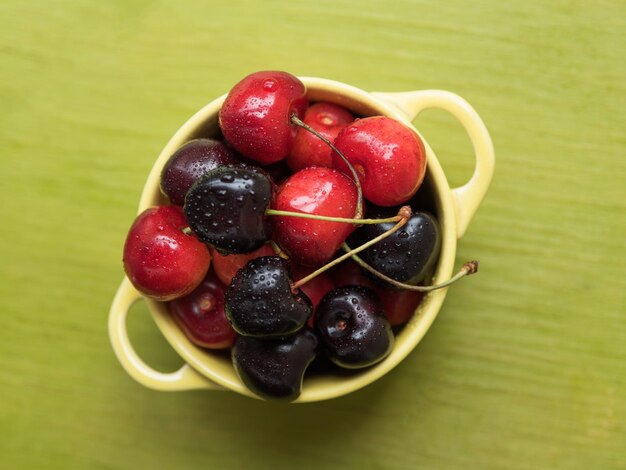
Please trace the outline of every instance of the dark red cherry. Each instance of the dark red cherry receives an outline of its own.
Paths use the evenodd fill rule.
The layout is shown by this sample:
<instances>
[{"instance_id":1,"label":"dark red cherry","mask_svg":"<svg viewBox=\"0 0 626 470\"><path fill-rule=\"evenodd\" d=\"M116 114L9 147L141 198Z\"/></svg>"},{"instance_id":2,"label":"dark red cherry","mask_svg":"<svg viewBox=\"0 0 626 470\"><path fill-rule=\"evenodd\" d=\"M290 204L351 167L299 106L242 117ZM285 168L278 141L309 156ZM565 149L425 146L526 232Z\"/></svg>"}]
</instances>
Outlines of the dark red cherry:
<instances>
[{"instance_id":1,"label":"dark red cherry","mask_svg":"<svg viewBox=\"0 0 626 470\"><path fill-rule=\"evenodd\" d=\"M221 167L207 173L196 181L186 196L184 210L190 227L200 240L213 246L218 250L228 253L246 253L256 250L271 238L271 224L265 213L270 204L273 194L273 186L269 178L262 171L244 167Z\"/></svg>"},{"instance_id":2,"label":"dark red cherry","mask_svg":"<svg viewBox=\"0 0 626 470\"><path fill-rule=\"evenodd\" d=\"M381 302L373 290L363 286L345 286L334 289L323 298L317 309L315 325L324 350L330 359L339 366L352 369L370 366L382 360L391 352L394 342L394 336L389 323L384 314Z\"/></svg>"},{"instance_id":3,"label":"dark red cherry","mask_svg":"<svg viewBox=\"0 0 626 470\"><path fill-rule=\"evenodd\" d=\"M125 271L132 284L145 296L161 301L165 301L186 295L198 286L205 276L210 266L211 258L208 248L195 237L184 233L183 229L188 225L181 208L177 206L160 206L147 209L137 216L128 233L124 247L123 262Z\"/></svg>"},{"instance_id":4,"label":"dark red cherry","mask_svg":"<svg viewBox=\"0 0 626 470\"><path fill-rule=\"evenodd\" d=\"M317 336L311 329L305 327L293 335L284 338L268 339L260 339L242 336L238 337L232 350L232 361L238 375L244 384L253 392L266 399L281 399L287 401L293 401L300 395L305 371L318 353L319 343Z\"/></svg>"},{"instance_id":5,"label":"dark red cherry","mask_svg":"<svg viewBox=\"0 0 626 470\"><path fill-rule=\"evenodd\" d=\"M376 205L389 207L402 204L407 201L416 193L424 178L426 167L426 157L425 148L420 138L411 130L396 120L383 116L374 116L355 121L343 129L335 139L334 145L346 157L358 174L362 187L364 198ZM337 153L333 152L334 167L349 175L351 174L347 166Z\"/></svg>"},{"instance_id":6,"label":"dark red cherry","mask_svg":"<svg viewBox=\"0 0 626 470\"><path fill-rule=\"evenodd\" d=\"M378 295L382 303L385 315L392 326L398 326L406 323L414 314L418 306L424 297L424 293L410 290L394 290L377 287L373 288Z\"/></svg>"},{"instance_id":7,"label":"dark red cherry","mask_svg":"<svg viewBox=\"0 0 626 470\"><path fill-rule=\"evenodd\" d=\"M305 128L298 128L292 150L285 160L293 172L312 166L333 167L332 151L330 147L318 137ZM303 122L318 132L332 143L343 128L354 120L354 116L345 108L328 102L319 102L310 106L305 113Z\"/></svg>"},{"instance_id":8,"label":"dark red cherry","mask_svg":"<svg viewBox=\"0 0 626 470\"><path fill-rule=\"evenodd\" d=\"M204 138L190 141L179 148L168 160L162 170L160 184L161 191L167 196L172 204L182 206L188 190L199 177L208 172L221 166L239 163L235 152L221 141Z\"/></svg>"},{"instance_id":9,"label":"dark red cherry","mask_svg":"<svg viewBox=\"0 0 626 470\"><path fill-rule=\"evenodd\" d=\"M227 319L224 310L224 293L225 287L211 270L199 286L188 295L175 299L168 303L168 309L179 326L191 342L201 347L212 349L221 349L231 347L235 339L236 334Z\"/></svg>"},{"instance_id":10,"label":"dark red cherry","mask_svg":"<svg viewBox=\"0 0 626 470\"><path fill-rule=\"evenodd\" d=\"M250 261L241 269L237 273L228 287L225 294L226 304L226 314L234 329L239 333L245 336L262 337L278 337L293 334L304 326L312 313L312 306L311 302L301 289L293 290L289 270L289 262L277 256L269 256L254 259Z\"/></svg>"},{"instance_id":11,"label":"dark red cherry","mask_svg":"<svg viewBox=\"0 0 626 470\"><path fill-rule=\"evenodd\" d=\"M438 222L431 214L423 211L419 211L412 214L405 226L379 242L360 253L361 258L376 270L397 281L410 284L416 284L424 280L431 272L438 258L441 244L441 236ZM393 227L393 222L373 225L364 225L354 232L348 241L349 247L356 247L376 237ZM367 205L368 216L381 218L392 216L397 213L397 209L391 208L384 208Z\"/></svg>"},{"instance_id":12,"label":"dark red cherry","mask_svg":"<svg viewBox=\"0 0 626 470\"><path fill-rule=\"evenodd\" d=\"M291 150L297 127L290 122L290 115L295 114L301 119L308 105L305 86L297 77L282 71L260 71L247 76L233 87L226 98L219 113L220 126L225 139L243 155L264 165L276 162L285 158Z\"/></svg>"},{"instance_id":13,"label":"dark red cherry","mask_svg":"<svg viewBox=\"0 0 626 470\"><path fill-rule=\"evenodd\" d=\"M356 187L352 180L338 171L330 168L310 167L295 173L279 186L272 207L273 209L319 215L347 218L354 217L358 197ZM341 222L333 222L283 216L276 216L274 222L275 241L286 251L294 262L306 266L320 266L329 261L349 234L355 229L353 224Z\"/></svg>"}]
</instances>

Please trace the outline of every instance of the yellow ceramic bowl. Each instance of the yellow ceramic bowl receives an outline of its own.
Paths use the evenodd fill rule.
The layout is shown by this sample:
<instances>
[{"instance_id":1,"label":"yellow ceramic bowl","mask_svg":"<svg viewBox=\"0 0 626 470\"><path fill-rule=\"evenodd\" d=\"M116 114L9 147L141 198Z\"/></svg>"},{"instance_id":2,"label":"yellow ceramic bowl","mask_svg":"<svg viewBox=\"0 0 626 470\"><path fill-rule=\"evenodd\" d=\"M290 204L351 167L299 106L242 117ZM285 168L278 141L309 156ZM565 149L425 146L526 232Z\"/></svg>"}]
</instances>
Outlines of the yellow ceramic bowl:
<instances>
[{"instance_id":1,"label":"yellow ceramic bowl","mask_svg":"<svg viewBox=\"0 0 626 470\"><path fill-rule=\"evenodd\" d=\"M429 108L444 109L456 117L468 132L474 148L476 163L474 174L468 183L459 188L451 189L437 158L424 139L427 155L427 171L425 182L431 190L435 208L442 230L442 244L440 257L434 274L433 283L443 282L453 274L457 241L462 236L485 194L493 175L494 155L490 137L481 119L469 104L457 95L446 91L432 90L392 93L369 93L343 83L319 78L300 77L307 88L309 101L329 101L343 106L360 116L385 115L403 122L417 132L411 123L422 110ZM135 352L129 340L126 329L126 319L130 306L142 297L125 277L114 299L109 315L109 332L114 351L126 371L141 384L156 390L223 389L254 397L238 378L230 361L224 354L216 354L197 347L188 340L168 313L166 305L149 299L145 299L154 320L166 339L186 362L181 369L173 373L159 373L143 362ZM436 317L447 294L447 288L427 294L412 318L397 336L394 349L386 359L376 365L353 374L317 375L305 378L301 395L295 402L313 402L341 396L362 388L380 378L392 369L410 353L423 337ZM142 193L138 213L149 207L167 203L159 188L159 180L162 167L177 148L191 139L216 135L218 131L218 112L226 96L222 96L208 104L188 120L169 141L154 164Z\"/></svg>"}]
</instances>

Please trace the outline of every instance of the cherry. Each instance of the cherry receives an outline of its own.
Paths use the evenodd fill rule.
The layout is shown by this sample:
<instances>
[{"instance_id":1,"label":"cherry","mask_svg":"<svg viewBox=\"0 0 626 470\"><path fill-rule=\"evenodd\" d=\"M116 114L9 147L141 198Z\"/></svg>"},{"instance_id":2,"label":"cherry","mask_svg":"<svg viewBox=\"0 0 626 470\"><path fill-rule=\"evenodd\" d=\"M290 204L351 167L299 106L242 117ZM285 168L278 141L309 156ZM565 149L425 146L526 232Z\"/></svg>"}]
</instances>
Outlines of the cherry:
<instances>
[{"instance_id":1,"label":"cherry","mask_svg":"<svg viewBox=\"0 0 626 470\"><path fill-rule=\"evenodd\" d=\"M275 254L275 252L271 245L266 243L259 248L249 253L237 254L221 254L218 250L212 249L211 252L213 269L220 281L226 285L230 284L237 271L243 267L249 261L256 258L264 256L271 256Z\"/></svg>"},{"instance_id":2,"label":"cherry","mask_svg":"<svg viewBox=\"0 0 626 470\"><path fill-rule=\"evenodd\" d=\"M190 141L179 148L168 160L162 170L160 184L161 190L169 199L172 204L182 206L187 192L196 180L205 173L220 166L239 163L235 152L221 141L203 138Z\"/></svg>"},{"instance_id":3,"label":"cherry","mask_svg":"<svg viewBox=\"0 0 626 470\"><path fill-rule=\"evenodd\" d=\"M303 128L298 128L291 152L285 160L293 172L312 166L333 167L331 148L317 136ZM343 128L354 120L354 116L345 108L331 103L319 102L310 106L304 115L303 122L320 133L324 137L332 142Z\"/></svg>"},{"instance_id":4,"label":"cherry","mask_svg":"<svg viewBox=\"0 0 626 470\"><path fill-rule=\"evenodd\" d=\"M360 286L345 286L334 289L323 298L317 310L316 321L316 328L327 356L336 364L342 367L351 369L367 367L380 361L391 352L394 342L394 336L389 323L384 314L381 302L373 290Z\"/></svg>"},{"instance_id":5,"label":"cherry","mask_svg":"<svg viewBox=\"0 0 626 470\"><path fill-rule=\"evenodd\" d=\"M312 304L308 297L299 289L293 289L289 273L289 262L277 256L269 256L254 259L250 261L241 269L237 273L225 293L227 317L236 331L244 336L267 337L276 337L290 335L301 329L312 314Z\"/></svg>"},{"instance_id":6,"label":"cherry","mask_svg":"<svg viewBox=\"0 0 626 470\"><path fill-rule=\"evenodd\" d=\"M185 201L184 210L191 228L201 241L212 244L217 250L233 253L246 253L256 250L269 240L271 235L271 225L265 213L272 199L273 186L269 178L262 171L246 167L221 167L207 173L196 181L187 194Z\"/></svg>"},{"instance_id":7,"label":"cherry","mask_svg":"<svg viewBox=\"0 0 626 470\"><path fill-rule=\"evenodd\" d=\"M424 292L417 292L409 290L394 290L376 287L374 289L380 299L386 316L392 326L398 326L407 322L413 315L424 296Z\"/></svg>"},{"instance_id":8,"label":"cherry","mask_svg":"<svg viewBox=\"0 0 626 470\"><path fill-rule=\"evenodd\" d=\"M260 71L247 76L233 87L227 96L219 113L219 122L224 137L243 155L262 164L274 163L286 157L291 150L296 132L296 128L289 119L292 114L302 117L308 105L305 86L298 78L285 72L275 71Z\"/></svg>"},{"instance_id":9,"label":"cherry","mask_svg":"<svg viewBox=\"0 0 626 470\"><path fill-rule=\"evenodd\" d=\"M314 167L310 167L295 173L279 186L273 205L273 209L311 214L349 218L353 217L357 206L357 192L354 183L346 176L334 169ZM295 263L307 266L319 266L330 260L341 244L354 229L354 225L347 223L276 216L274 222L274 232L276 241Z\"/></svg>"},{"instance_id":10,"label":"cherry","mask_svg":"<svg viewBox=\"0 0 626 470\"><path fill-rule=\"evenodd\" d=\"M225 287L211 269L208 274L197 288L187 295L173 300L168 303L168 309L179 326L191 342L201 347L212 349L221 349L231 347L235 339L236 333L227 320L224 310L224 293Z\"/></svg>"},{"instance_id":11,"label":"cherry","mask_svg":"<svg viewBox=\"0 0 626 470\"><path fill-rule=\"evenodd\" d=\"M439 255L441 243L441 236L438 222L431 214L422 211L412 213L405 226L385 239L363 251L360 256L367 264L386 276L403 283L416 284L424 280L431 272ZM388 230L394 224L388 223L372 225L364 225L354 232L348 242L349 246L358 246ZM377 217L383 217L387 214L394 214L396 209L378 207L368 204L367 209L370 214Z\"/></svg>"},{"instance_id":12,"label":"cherry","mask_svg":"<svg viewBox=\"0 0 626 470\"><path fill-rule=\"evenodd\" d=\"M123 263L126 274L133 285L144 295L157 300L166 301L188 294L198 286L205 276L210 266L211 258L208 248L194 236L183 233L182 229L188 225L181 208L177 206L161 206L147 209L137 216L128 233L124 247Z\"/></svg>"},{"instance_id":13,"label":"cherry","mask_svg":"<svg viewBox=\"0 0 626 470\"><path fill-rule=\"evenodd\" d=\"M355 121L343 129L335 139L334 145L348 160L357 172L363 189L363 197L371 202L380 206L394 206L404 203L416 193L425 175L426 163L425 148L420 138L412 131L396 120L383 116L374 116ZM332 152L334 167L349 175L349 168L336 152Z\"/></svg>"},{"instance_id":14,"label":"cherry","mask_svg":"<svg viewBox=\"0 0 626 470\"><path fill-rule=\"evenodd\" d=\"M300 395L305 371L316 356L319 348L319 341L315 333L310 329L306 327L295 334L284 338L270 339L260 339L242 336L238 337L232 350L232 360L236 371L241 380L251 391L264 398L290 401L294 400Z\"/></svg>"}]
</instances>

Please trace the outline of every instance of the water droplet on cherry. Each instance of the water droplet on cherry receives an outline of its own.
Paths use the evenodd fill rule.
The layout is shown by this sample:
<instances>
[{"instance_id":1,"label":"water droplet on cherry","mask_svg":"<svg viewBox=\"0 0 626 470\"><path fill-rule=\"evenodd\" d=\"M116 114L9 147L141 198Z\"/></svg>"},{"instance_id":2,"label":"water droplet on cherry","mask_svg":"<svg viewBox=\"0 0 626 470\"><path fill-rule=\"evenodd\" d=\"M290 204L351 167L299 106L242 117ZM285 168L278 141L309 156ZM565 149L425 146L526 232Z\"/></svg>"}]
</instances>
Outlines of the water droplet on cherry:
<instances>
[{"instance_id":1,"label":"water droplet on cherry","mask_svg":"<svg viewBox=\"0 0 626 470\"><path fill-rule=\"evenodd\" d=\"M225 172L220 176L220 180L224 183L230 183L234 182L235 178L235 176L233 173L229 172Z\"/></svg>"},{"instance_id":2,"label":"water droplet on cherry","mask_svg":"<svg viewBox=\"0 0 626 470\"><path fill-rule=\"evenodd\" d=\"M263 88L267 91L274 91L278 86L275 80L271 79L268 79L263 82Z\"/></svg>"}]
</instances>

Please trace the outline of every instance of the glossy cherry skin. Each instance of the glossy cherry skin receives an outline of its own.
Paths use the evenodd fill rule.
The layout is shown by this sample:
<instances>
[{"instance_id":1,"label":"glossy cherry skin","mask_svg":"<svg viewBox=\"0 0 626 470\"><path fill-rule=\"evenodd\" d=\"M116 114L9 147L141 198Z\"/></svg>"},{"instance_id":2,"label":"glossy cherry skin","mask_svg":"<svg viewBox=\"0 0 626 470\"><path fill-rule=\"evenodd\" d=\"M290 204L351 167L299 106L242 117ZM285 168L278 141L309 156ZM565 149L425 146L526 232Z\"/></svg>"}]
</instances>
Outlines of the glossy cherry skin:
<instances>
[{"instance_id":1,"label":"glossy cherry skin","mask_svg":"<svg viewBox=\"0 0 626 470\"><path fill-rule=\"evenodd\" d=\"M284 159L291 150L297 127L290 122L290 114L296 114L301 120L308 105L305 86L297 77L282 71L260 71L247 76L233 87L227 96L219 113L219 121L222 132L227 141L243 155L261 164L269 164Z\"/></svg>"},{"instance_id":2,"label":"glossy cherry skin","mask_svg":"<svg viewBox=\"0 0 626 470\"><path fill-rule=\"evenodd\" d=\"M319 341L313 330L306 327L298 332L285 338L267 339L260 339L242 336L238 337L231 352L233 364L238 375L244 384L253 392L261 397L268 399L278 399L291 402L300 396L304 374L309 365L315 358L319 349Z\"/></svg>"},{"instance_id":3,"label":"glossy cherry skin","mask_svg":"<svg viewBox=\"0 0 626 470\"><path fill-rule=\"evenodd\" d=\"M334 169L315 167L310 167L295 173L279 186L272 207L274 209L337 217L350 218L354 217L357 201L357 192L355 184L346 176ZM354 229L354 225L349 223L323 221L284 216L273 216L273 226L276 241L295 263L311 267L320 266L329 261L346 238Z\"/></svg>"},{"instance_id":4,"label":"glossy cherry skin","mask_svg":"<svg viewBox=\"0 0 626 470\"><path fill-rule=\"evenodd\" d=\"M416 193L424 178L426 167L426 157L425 148L420 138L411 130L396 120L383 116L376 116L356 120L341 131L334 141L334 145L351 163L359 176L362 187L364 198L378 206L395 206L404 203ZM349 175L349 169L337 153L333 151L333 163L336 168Z\"/></svg>"},{"instance_id":5,"label":"glossy cherry skin","mask_svg":"<svg viewBox=\"0 0 626 470\"><path fill-rule=\"evenodd\" d=\"M345 286L334 289L323 298L318 308L315 326L326 354L334 363L342 367L352 369L368 367L384 359L392 350L394 343L394 336L389 323L385 316L381 302L373 290L360 286Z\"/></svg>"},{"instance_id":6,"label":"glossy cherry skin","mask_svg":"<svg viewBox=\"0 0 626 470\"><path fill-rule=\"evenodd\" d=\"M172 204L182 206L189 189L198 178L208 172L221 166L239 163L236 153L222 142L217 140L204 138L190 141L179 148L168 160L162 170L160 182L161 191L167 196Z\"/></svg>"},{"instance_id":7,"label":"glossy cherry skin","mask_svg":"<svg viewBox=\"0 0 626 470\"><path fill-rule=\"evenodd\" d=\"M198 286L210 268L211 258L208 248L194 236L183 233L182 229L188 226L181 207L175 206L160 206L147 209L137 216L128 233L124 247L123 263L126 274L133 285L145 296L162 301L166 301L188 294Z\"/></svg>"},{"instance_id":8,"label":"glossy cherry skin","mask_svg":"<svg viewBox=\"0 0 626 470\"><path fill-rule=\"evenodd\" d=\"M286 160L290 168L294 172L310 166L333 167L332 152L331 148L317 136L303 128L298 128L292 149ZM328 102L317 102L309 107L304 116L303 122L318 132L332 143L342 129L354 120L354 116L345 108Z\"/></svg>"},{"instance_id":9,"label":"glossy cherry skin","mask_svg":"<svg viewBox=\"0 0 626 470\"><path fill-rule=\"evenodd\" d=\"M246 253L256 250L271 238L271 225L265 213L271 202L273 194L273 183L262 171L247 167L221 167L211 171L198 179L187 193L184 209L190 227L200 240L225 253Z\"/></svg>"},{"instance_id":10,"label":"glossy cherry skin","mask_svg":"<svg viewBox=\"0 0 626 470\"><path fill-rule=\"evenodd\" d=\"M289 265L287 261L277 256L270 256L253 259L237 272L225 293L225 309L227 317L236 331L241 335L264 338L281 337L293 334L304 326L312 314L312 303L300 289L293 290L289 273Z\"/></svg>"},{"instance_id":11,"label":"glossy cherry skin","mask_svg":"<svg viewBox=\"0 0 626 470\"><path fill-rule=\"evenodd\" d=\"M425 279L431 272L439 256L441 241L441 235L438 222L429 212L419 211L413 213L405 225L391 235L363 251L360 255L365 262L383 274L397 281L410 284L417 284ZM362 225L350 238L347 244L351 247L357 247L383 233L393 227L393 222L373 225ZM368 213L372 217L387 217L392 216L398 211L393 208L384 208L368 205Z\"/></svg>"},{"instance_id":12,"label":"glossy cherry skin","mask_svg":"<svg viewBox=\"0 0 626 470\"><path fill-rule=\"evenodd\" d=\"M236 333L227 319L224 310L224 293L225 287L211 269L208 274L198 287L189 294L173 300L168 303L168 309L179 326L191 342L201 347L212 349L222 349L231 347L236 337Z\"/></svg>"},{"instance_id":13,"label":"glossy cherry skin","mask_svg":"<svg viewBox=\"0 0 626 470\"><path fill-rule=\"evenodd\" d=\"M237 254L222 254L217 250L211 248L212 262L213 269L221 282L225 285L229 285L238 270L245 266L250 260L264 256L272 256L276 254L270 244L264 244L259 248L249 253Z\"/></svg>"}]
</instances>

